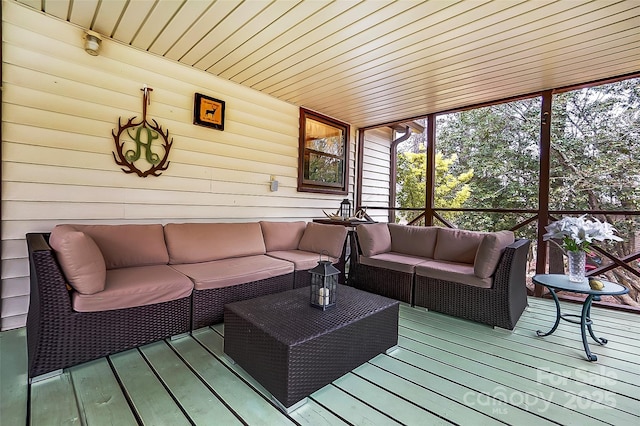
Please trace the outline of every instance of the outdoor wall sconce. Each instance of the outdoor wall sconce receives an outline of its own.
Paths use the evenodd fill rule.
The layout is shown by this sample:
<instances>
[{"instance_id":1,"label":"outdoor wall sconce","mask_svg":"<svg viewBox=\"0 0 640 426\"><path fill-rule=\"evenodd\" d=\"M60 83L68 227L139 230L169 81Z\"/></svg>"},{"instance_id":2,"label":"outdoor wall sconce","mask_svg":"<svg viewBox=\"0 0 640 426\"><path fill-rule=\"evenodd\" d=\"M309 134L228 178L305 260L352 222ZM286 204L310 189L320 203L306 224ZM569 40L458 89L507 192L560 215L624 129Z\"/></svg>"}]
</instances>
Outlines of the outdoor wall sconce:
<instances>
[{"instance_id":1,"label":"outdoor wall sconce","mask_svg":"<svg viewBox=\"0 0 640 426\"><path fill-rule=\"evenodd\" d=\"M86 52L93 56L97 56L99 54L100 44L101 46L102 37L97 33L86 29L84 39L84 48Z\"/></svg>"}]
</instances>

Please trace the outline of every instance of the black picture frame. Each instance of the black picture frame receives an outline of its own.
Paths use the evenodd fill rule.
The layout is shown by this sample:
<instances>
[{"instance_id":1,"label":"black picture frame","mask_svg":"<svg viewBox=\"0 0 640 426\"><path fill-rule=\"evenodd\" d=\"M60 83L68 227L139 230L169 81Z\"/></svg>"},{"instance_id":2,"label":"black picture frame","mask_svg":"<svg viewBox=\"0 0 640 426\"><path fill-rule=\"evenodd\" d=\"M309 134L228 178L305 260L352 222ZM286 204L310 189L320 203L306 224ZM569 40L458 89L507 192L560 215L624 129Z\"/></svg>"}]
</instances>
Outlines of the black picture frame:
<instances>
[{"instance_id":1,"label":"black picture frame","mask_svg":"<svg viewBox=\"0 0 640 426\"><path fill-rule=\"evenodd\" d=\"M224 130L225 108L225 102L221 100L198 93L196 93L194 103L194 124L223 131Z\"/></svg>"}]
</instances>

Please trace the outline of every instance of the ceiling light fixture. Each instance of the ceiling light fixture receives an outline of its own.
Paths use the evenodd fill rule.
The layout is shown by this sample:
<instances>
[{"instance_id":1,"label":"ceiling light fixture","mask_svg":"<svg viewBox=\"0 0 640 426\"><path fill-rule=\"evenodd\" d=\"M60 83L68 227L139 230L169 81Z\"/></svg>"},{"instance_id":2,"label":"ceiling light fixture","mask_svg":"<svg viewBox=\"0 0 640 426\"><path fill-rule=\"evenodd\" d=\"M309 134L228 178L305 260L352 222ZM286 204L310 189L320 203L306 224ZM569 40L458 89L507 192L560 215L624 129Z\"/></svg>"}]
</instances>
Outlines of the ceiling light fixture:
<instances>
[{"instance_id":1,"label":"ceiling light fixture","mask_svg":"<svg viewBox=\"0 0 640 426\"><path fill-rule=\"evenodd\" d=\"M86 29L84 38L85 42L84 44L84 48L86 52L93 56L97 56L99 54L100 44L101 46L102 37L97 33Z\"/></svg>"}]
</instances>

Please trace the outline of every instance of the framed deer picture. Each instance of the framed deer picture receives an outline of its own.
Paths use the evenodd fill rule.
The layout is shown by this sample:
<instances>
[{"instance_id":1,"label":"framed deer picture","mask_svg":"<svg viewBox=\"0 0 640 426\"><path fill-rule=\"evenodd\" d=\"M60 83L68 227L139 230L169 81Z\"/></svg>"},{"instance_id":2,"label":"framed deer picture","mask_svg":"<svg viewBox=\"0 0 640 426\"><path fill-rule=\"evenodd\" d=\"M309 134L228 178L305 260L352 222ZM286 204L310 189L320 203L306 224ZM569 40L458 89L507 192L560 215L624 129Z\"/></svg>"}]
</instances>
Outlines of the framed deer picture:
<instances>
[{"instance_id":1,"label":"framed deer picture","mask_svg":"<svg viewBox=\"0 0 640 426\"><path fill-rule=\"evenodd\" d=\"M224 130L225 102L199 93L195 93L194 114L194 124L212 128L220 130Z\"/></svg>"}]
</instances>

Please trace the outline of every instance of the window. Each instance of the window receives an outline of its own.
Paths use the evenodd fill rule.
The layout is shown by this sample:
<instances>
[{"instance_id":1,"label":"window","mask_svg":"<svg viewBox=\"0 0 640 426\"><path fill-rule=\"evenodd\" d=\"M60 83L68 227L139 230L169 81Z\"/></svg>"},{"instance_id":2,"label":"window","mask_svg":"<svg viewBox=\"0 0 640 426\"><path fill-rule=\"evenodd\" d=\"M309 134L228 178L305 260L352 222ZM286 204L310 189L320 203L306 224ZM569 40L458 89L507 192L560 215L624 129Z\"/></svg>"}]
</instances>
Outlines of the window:
<instances>
[{"instance_id":1,"label":"window","mask_svg":"<svg viewBox=\"0 0 640 426\"><path fill-rule=\"evenodd\" d=\"M302 108L300 112L300 125L298 187L298 191L343 194L347 194L348 172L349 125Z\"/></svg>"}]
</instances>

